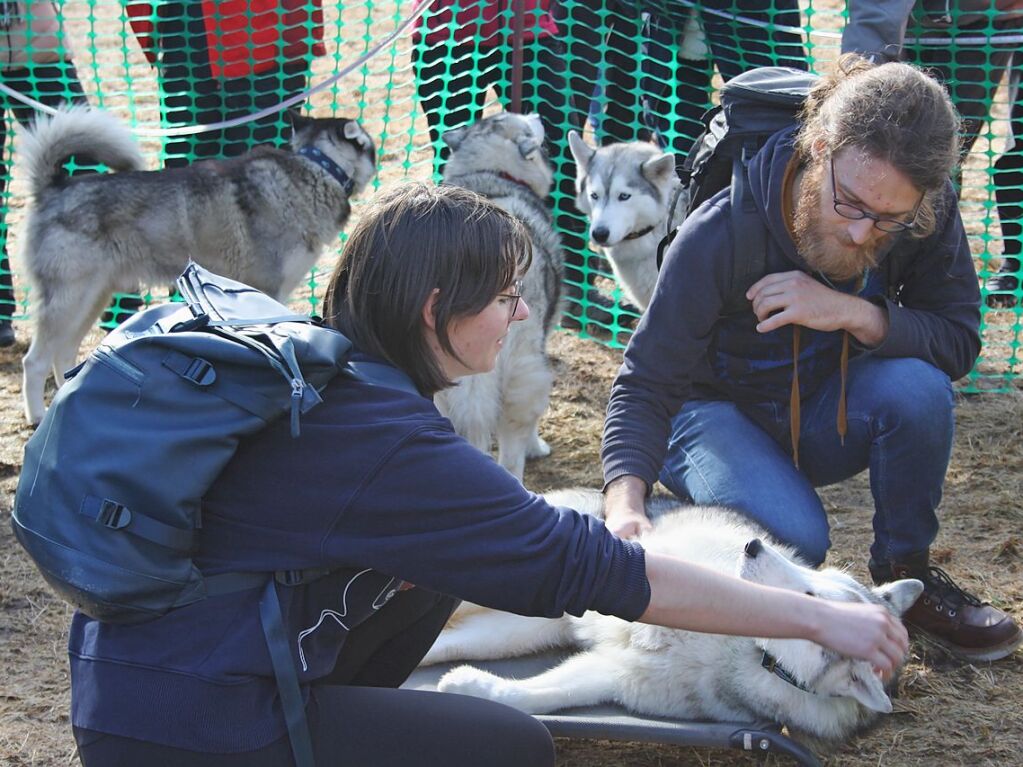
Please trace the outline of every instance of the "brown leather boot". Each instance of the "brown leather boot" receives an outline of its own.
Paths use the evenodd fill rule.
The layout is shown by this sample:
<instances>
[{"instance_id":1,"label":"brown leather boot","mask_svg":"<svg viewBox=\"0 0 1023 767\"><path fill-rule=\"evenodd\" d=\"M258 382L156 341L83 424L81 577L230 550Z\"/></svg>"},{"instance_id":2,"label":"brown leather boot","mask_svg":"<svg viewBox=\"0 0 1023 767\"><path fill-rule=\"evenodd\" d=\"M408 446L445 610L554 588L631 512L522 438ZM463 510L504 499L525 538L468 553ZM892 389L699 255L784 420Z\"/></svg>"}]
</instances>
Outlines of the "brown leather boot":
<instances>
[{"instance_id":1,"label":"brown leather boot","mask_svg":"<svg viewBox=\"0 0 1023 767\"><path fill-rule=\"evenodd\" d=\"M893 564L870 562L868 567L876 584L904 578L920 579L926 587L917 601L903 616L904 622L912 634L921 634L959 658L973 662L992 661L1008 656L1023 642L1023 632L1011 616L970 594L954 583L948 574L940 568L929 565L927 551L904 558L901 562Z\"/></svg>"}]
</instances>

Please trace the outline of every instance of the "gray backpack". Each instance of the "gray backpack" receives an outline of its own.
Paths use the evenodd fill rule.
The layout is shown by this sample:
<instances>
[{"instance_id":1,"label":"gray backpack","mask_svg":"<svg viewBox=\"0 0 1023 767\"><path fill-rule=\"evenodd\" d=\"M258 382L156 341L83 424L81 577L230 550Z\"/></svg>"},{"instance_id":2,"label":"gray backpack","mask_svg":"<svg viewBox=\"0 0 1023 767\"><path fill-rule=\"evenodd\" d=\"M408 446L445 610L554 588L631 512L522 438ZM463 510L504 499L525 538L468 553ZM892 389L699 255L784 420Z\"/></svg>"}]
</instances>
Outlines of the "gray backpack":
<instances>
[{"instance_id":1,"label":"gray backpack","mask_svg":"<svg viewBox=\"0 0 1023 767\"><path fill-rule=\"evenodd\" d=\"M192 561L202 526L201 498L236 452L240 440L282 417L290 419L292 436L299 435L301 415L322 401L319 393L338 373L416 393L411 381L392 367L347 361L352 345L344 335L286 307L257 290L190 264L176 283L186 303L160 305L141 312L112 332L82 365L68 373L36 433L28 441L12 514L14 533L56 593L97 621L128 623L149 620L213 594L265 587L261 613L295 749L305 723L294 664L284 640L275 584L293 585L317 574L228 573L205 578ZM312 763L306 730L308 756L295 751L298 764ZM279 627L280 642L270 638Z\"/></svg>"}]
</instances>

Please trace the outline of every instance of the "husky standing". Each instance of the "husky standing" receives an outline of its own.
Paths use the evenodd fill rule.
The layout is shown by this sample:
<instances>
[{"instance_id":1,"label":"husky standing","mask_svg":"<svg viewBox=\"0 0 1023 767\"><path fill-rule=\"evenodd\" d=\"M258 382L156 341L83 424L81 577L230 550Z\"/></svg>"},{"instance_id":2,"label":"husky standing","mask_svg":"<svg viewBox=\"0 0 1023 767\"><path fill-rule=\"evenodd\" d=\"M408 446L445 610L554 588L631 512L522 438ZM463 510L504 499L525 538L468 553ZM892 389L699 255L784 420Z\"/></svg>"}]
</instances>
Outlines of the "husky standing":
<instances>
[{"instance_id":1,"label":"husky standing","mask_svg":"<svg viewBox=\"0 0 1023 767\"><path fill-rule=\"evenodd\" d=\"M675 156L643 141L614 144L595 149L586 144L578 132L569 132L569 143L577 167L576 190L576 207L590 219L590 238L605 251L616 277L630 300L643 310L648 306L657 280L657 250L664 237L681 223L686 206L684 191L675 170Z\"/></svg>"},{"instance_id":2,"label":"husky standing","mask_svg":"<svg viewBox=\"0 0 1023 767\"><path fill-rule=\"evenodd\" d=\"M591 612L580 618L543 619L519 616L466 604L461 607L422 663L428 664L462 660L483 660L513 657L556 647L580 646L586 649L532 679L508 680L469 666L456 667L441 678L437 689L492 699L534 714L565 708L615 702L637 713L671 718L728 721L775 721L821 742L837 742L850 737L893 708L883 685L868 662L848 659L806 640L749 638L698 633L628 622ZM654 529L640 540L647 551L673 555L756 583L808 593L821 598L884 604L898 616L911 606L923 590L921 581L907 579L868 589L841 570L808 568L791 548L775 542L762 528L735 512L713 507L684 507L672 499L654 499L649 510L656 519ZM549 502L601 516L603 496L597 491L562 491L546 495Z\"/></svg>"},{"instance_id":3,"label":"husky standing","mask_svg":"<svg viewBox=\"0 0 1023 767\"><path fill-rule=\"evenodd\" d=\"M546 340L557 318L563 273L563 255L560 241L545 203L554 176L542 149L544 134L539 116L502 113L445 133L442 138L452 151L445 169L442 183L464 187L483 195L522 221L530 235L533 247L532 264L523 278L522 295L530 309L529 318L512 324L493 372L461 378L457 385L436 395L437 407L451 420L457 432L481 450L489 453L496 435L499 462L521 480L527 457L548 456L550 448L538 435L538 422L546 409L554 378L546 359Z\"/></svg>"},{"instance_id":4,"label":"husky standing","mask_svg":"<svg viewBox=\"0 0 1023 767\"><path fill-rule=\"evenodd\" d=\"M38 424L44 413L44 383L51 369L59 386L62 372L74 364L79 345L115 291L135 290L140 284L166 284L178 277L190 258L214 271L243 282L283 300L298 285L328 245L334 243L350 214L349 197L363 189L376 172L375 145L358 123L347 119L298 119L289 151L261 146L230 160L209 160L164 171L144 171L142 155L127 128L107 112L74 107L40 120L23 138L21 148L34 199L27 218L22 255L33 284L35 332L24 362L23 394L27 421ZM86 153L118 172L65 178L58 173L61 163L74 153Z\"/></svg>"}]
</instances>

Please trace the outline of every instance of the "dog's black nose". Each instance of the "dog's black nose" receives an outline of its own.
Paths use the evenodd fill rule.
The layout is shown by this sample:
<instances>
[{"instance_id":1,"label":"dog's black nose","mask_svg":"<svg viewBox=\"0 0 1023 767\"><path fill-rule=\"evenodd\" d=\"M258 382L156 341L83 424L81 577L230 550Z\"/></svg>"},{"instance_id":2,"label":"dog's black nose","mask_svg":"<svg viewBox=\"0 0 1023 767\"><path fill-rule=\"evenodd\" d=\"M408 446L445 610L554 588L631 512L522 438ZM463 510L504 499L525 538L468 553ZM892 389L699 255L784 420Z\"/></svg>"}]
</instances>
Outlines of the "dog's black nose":
<instances>
[{"instance_id":1,"label":"dog's black nose","mask_svg":"<svg viewBox=\"0 0 1023 767\"><path fill-rule=\"evenodd\" d=\"M744 550L747 557L756 558L763 548L762 542L758 539L753 539L747 543Z\"/></svg>"},{"instance_id":2,"label":"dog's black nose","mask_svg":"<svg viewBox=\"0 0 1023 767\"><path fill-rule=\"evenodd\" d=\"M603 244L607 242L610 233L608 228L604 227L598 227L591 232L592 239L599 244Z\"/></svg>"}]
</instances>

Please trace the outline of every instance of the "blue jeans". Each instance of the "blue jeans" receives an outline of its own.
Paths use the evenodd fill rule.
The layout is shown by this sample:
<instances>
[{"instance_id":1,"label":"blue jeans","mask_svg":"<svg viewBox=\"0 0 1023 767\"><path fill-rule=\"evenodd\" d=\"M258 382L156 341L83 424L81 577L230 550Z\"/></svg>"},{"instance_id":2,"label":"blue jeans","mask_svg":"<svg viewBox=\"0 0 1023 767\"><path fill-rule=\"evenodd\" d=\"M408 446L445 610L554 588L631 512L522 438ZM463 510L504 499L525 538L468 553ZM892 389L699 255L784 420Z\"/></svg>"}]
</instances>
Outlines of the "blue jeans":
<instances>
[{"instance_id":1,"label":"blue jeans","mask_svg":"<svg viewBox=\"0 0 1023 767\"><path fill-rule=\"evenodd\" d=\"M789 434L789 407L781 403L737 404L725 401L691 400L676 415L660 481L674 493L697 503L735 507L759 522L778 539L796 547L813 565L823 562L830 544L828 518L814 488L836 483L868 469L874 505L872 558L878 562L898 561L901 557L928 549L938 530L936 513L951 452L954 430L953 393L949 377L928 363L912 358L877 358L867 355L850 360L847 382L848 431L842 446L835 424L840 385L838 371L801 404L800 468L793 465Z\"/></svg>"}]
</instances>

